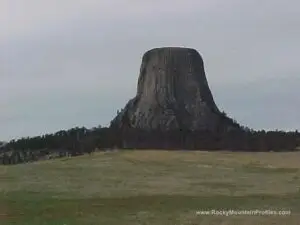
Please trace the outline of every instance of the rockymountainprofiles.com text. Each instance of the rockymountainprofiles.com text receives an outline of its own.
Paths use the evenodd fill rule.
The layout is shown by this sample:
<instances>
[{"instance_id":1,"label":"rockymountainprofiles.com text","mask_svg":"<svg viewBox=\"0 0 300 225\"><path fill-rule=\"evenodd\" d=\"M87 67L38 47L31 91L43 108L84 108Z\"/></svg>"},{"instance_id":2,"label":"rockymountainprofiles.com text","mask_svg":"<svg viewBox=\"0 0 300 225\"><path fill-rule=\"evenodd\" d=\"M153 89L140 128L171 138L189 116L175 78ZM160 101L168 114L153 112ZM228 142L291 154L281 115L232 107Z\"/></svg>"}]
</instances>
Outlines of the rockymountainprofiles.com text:
<instances>
[{"instance_id":1,"label":"rockymountainprofiles.com text","mask_svg":"<svg viewBox=\"0 0 300 225\"><path fill-rule=\"evenodd\" d=\"M237 216L241 215L254 216L287 216L291 215L291 211L289 210L260 210L256 209L252 210L217 210L214 209L210 210L202 210L196 211L196 215L201 216Z\"/></svg>"}]
</instances>

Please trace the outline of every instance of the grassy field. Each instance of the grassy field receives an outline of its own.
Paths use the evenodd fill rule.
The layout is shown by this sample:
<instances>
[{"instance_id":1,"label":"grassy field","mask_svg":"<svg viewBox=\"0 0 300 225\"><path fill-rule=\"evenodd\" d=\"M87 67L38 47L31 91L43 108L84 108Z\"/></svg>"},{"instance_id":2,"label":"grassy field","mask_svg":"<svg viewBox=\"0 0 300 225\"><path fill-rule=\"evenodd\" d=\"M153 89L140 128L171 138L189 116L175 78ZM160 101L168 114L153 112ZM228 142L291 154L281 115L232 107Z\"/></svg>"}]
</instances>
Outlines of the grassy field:
<instances>
[{"instance_id":1,"label":"grassy field","mask_svg":"<svg viewBox=\"0 0 300 225\"><path fill-rule=\"evenodd\" d=\"M0 224L35 225L98 225L102 224L113 225L141 224L146 225L196 225L201 224L208 225L221 224L225 225L266 224L291 225L300 223L300 153L253 153L162 151L125 151L115 152L97 153L93 156L84 156L73 158L65 158L13 166L0 166ZM270 215L255 216L247 215L224 216L210 215L200 216L195 212L203 210L254 210L291 210L291 215L282 216Z\"/></svg>"}]
</instances>

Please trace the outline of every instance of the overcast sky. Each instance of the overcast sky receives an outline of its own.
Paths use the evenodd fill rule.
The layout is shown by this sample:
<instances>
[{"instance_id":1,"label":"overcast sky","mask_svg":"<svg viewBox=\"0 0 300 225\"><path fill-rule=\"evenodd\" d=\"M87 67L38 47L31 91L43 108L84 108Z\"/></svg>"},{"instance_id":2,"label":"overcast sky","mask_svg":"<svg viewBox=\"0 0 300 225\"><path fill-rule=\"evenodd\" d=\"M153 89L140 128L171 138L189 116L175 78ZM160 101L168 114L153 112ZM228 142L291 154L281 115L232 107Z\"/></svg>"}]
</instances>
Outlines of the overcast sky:
<instances>
[{"instance_id":1,"label":"overcast sky","mask_svg":"<svg viewBox=\"0 0 300 225\"><path fill-rule=\"evenodd\" d=\"M144 52L154 47L171 46L191 47L197 49L203 57L208 81L218 107L242 124L257 129L275 129L294 130L300 128L300 11L300 2L296 0L155 0L148 1L132 0L0 0L0 141L23 136L31 136L79 126L93 127L99 125L108 125L118 109L123 108L127 101L135 95L141 59Z\"/></svg>"}]
</instances>

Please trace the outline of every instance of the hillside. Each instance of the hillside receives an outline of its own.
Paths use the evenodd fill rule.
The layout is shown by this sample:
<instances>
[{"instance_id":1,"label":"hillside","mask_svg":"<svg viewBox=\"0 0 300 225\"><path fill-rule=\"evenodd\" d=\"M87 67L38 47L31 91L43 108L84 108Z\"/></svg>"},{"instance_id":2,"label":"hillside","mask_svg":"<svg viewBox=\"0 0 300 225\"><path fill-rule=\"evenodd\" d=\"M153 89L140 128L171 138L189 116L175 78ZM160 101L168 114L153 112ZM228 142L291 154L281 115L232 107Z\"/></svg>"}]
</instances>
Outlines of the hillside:
<instances>
[{"instance_id":1,"label":"hillside","mask_svg":"<svg viewBox=\"0 0 300 225\"><path fill-rule=\"evenodd\" d=\"M285 224L296 225L300 220L300 177L299 152L289 153L252 153L164 151L113 151L109 152L96 153L92 156L85 155L74 158L66 158L9 166L0 166L0 217L1 225L16 224L24 225L83 224L95 225L104 224L134 224L179 225L202 224L206 225L223 224L276 224L280 225ZM202 216L196 215L197 211L211 209L222 210L226 209L239 210L253 209L264 210L291 210L292 215L278 216Z\"/></svg>"}]
</instances>

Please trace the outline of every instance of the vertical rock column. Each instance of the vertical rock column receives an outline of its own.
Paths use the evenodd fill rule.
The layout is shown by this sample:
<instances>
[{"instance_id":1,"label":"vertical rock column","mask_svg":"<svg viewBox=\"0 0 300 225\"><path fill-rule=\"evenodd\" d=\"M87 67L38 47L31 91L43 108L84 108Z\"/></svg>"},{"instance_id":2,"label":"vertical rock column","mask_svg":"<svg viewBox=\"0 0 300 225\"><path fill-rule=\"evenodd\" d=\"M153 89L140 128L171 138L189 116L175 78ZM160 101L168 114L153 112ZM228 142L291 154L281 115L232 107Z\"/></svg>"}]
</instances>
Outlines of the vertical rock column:
<instances>
[{"instance_id":1,"label":"vertical rock column","mask_svg":"<svg viewBox=\"0 0 300 225\"><path fill-rule=\"evenodd\" d=\"M146 52L143 56L138 80L137 93L135 97L129 101L120 114L112 121L112 125L117 127L128 126L141 129L150 130L156 129L167 130L177 129L200 130L215 130L224 119L215 103L206 78L202 57L196 50L188 48L169 47L163 48L156 48Z\"/></svg>"}]
</instances>

